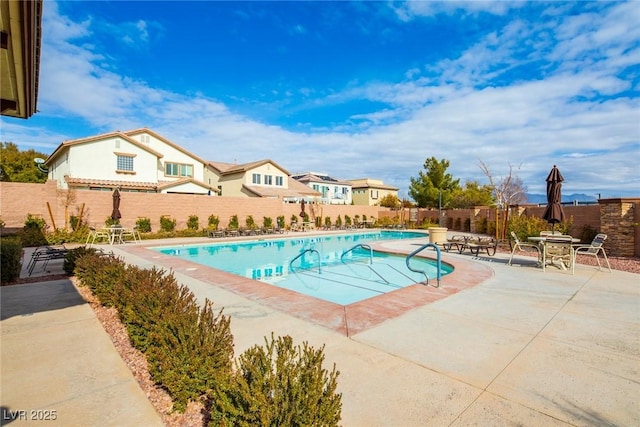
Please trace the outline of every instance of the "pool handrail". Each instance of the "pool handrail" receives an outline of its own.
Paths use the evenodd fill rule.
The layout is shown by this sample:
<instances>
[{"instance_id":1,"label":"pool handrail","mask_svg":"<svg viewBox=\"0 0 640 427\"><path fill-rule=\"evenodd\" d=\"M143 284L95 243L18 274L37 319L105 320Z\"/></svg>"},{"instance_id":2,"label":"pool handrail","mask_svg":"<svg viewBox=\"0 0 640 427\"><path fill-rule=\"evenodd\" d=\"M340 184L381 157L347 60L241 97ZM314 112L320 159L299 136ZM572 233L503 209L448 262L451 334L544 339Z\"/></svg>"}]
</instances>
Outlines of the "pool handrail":
<instances>
[{"instance_id":1,"label":"pool handrail","mask_svg":"<svg viewBox=\"0 0 640 427\"><path fill-rule=\"evenodd\" d=\"M311 248L302 251L294 258L290 261L289 267L292 272L294 272L293 266L293 262L308 252L313 252L317 253L318 257L318 273L321 274L321 256L319 251L315 249Z\"/></svg>"},{"instance_id":2,"label":"pool handrail","mask_svg":"<svg viewBox=\"0 0 640 427\"><path fill-rule=\"evenodd\" d=\"M369 257L370 259L369 264L373 264L373 250L371 246L366 244L357 244L355 245L349 249L343 252L341 256L341 262L343 262L343 257L348 253L358 248L369 249L370 255L369 253Z\"/></svg>"},{"instance_id":3,"label":"pool handrail","mask_svg":"<svg viewBox=\"0 0 640 427\"><path fill-rule=\"evenodd\" d=\"M441 252L439 248L436 244L432 243L427 243L412 252L407 256L405 261L408 269L414 272L424 274L427 278L427 286L429 283L429 279L427 274L422 270L415 269L410 266L410 259L417 254L423 250L430 247L434 248L436 252L437 256L437 285L434 287L440 287L441 275Z\"/></svg>"}]
</instances>

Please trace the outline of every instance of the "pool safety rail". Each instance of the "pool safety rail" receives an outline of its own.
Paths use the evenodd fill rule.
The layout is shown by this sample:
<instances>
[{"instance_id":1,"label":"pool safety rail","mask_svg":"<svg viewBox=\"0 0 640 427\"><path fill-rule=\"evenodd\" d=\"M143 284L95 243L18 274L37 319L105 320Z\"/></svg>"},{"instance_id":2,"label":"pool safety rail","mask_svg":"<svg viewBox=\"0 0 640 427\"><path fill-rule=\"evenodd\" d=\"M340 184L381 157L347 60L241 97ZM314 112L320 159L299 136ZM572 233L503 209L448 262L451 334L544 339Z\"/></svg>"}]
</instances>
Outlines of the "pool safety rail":
<instances>
[{"instance_id":1,"label":"pool safety rail","mask_svg":"<svg viewBox=\"0 0 640 427\"><path fill-rule=\"evenodd\" d=\"M341 261L344 262L343 257L347 254L358 248L368 249L369 251L369 264L373 264L373 250L371 246L366 244L357 244L351 248L346 251L343 252L341 256Z\"/></svg>"},{"instance_id":2,"label":"pool safety rail","mask_svg":"<svg viewBox=\"0 0 640 427\"><path fill-rule=\"evenodd\" d=\"M309 248L304 250L294 258L291 261L289 265L291 271L294 272L293 264L294 262L295 261L303 256L307 253L316 253L318 257L318 273L321 274L321 255L319 251L317 249L313 248Z\"/></svg>"},{"instance_id":3,"label":"pool safety rail","mask_svg":"<svg viewBox=\"0 0 640 427\"><path fill-rule=\"evenodd\" d=\"M406 258L406 265L408 269L414 272L424 274L426 278L426 284L429 285L429 278L427 274L422 270L414 269L410 264L410 260L416 255L423 250L430 247L436 251L437 259L437 285L434 287L440 287L441 275L441 252L439 248L436 244L430 243L426 243L420 247L409 254Z\"/></svg>"},{"instance_id":4,"label":"pool safety rail","mask_svg":"<svg viewBox=\"0 0 640 427\"><path fill-rule=\"evenodd\" d=\"M424 270L416 269L410 265L410 261L415 255L428 248L432 248L436 251L437 259L436 271L437 285L434 286L439 288L442 274L441 252L438 246L432 243L428 243L423 245L408 255L405 260L407 268L411 271L425 276L425 281L419 283L424 283L425 285L429 285L429 276ZM387 283L391 283L383 277L372 267L373 263L373 250L371 246L366 244L358 244L343 252L341 256L341 262L344 262L344 256L358 248L367 249L369 250L369 265L372 271ZM293 263L307 253L316 253L318 257L318 274L321 274L321 270L322 258L320 252L314 248L308 248L301 251L296 257L292 259L289 265L291 272L294 272Z\"/></svg>"}]
</instances>

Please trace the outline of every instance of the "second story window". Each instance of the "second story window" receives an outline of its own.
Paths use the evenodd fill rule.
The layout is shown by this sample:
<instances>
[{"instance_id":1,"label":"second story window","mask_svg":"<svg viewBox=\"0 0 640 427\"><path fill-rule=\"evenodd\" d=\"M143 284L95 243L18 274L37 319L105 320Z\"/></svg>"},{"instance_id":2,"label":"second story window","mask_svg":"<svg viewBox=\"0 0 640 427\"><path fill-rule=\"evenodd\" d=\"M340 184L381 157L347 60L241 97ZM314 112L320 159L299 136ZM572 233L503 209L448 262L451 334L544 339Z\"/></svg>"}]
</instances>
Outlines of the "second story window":
<instances>
[{"instance_id":1,"label":"second story window","mask_svg":"<svg viewBox=\"0 0 640 427\"><path fill-rule=\"evenodd\" d=\"M255 184L261 184L261 175L259 174L254 173L253 175L252 173L252 183Z\"/></svg>"},{"instance_id":2,"label":"second story window","mask_svg":"<svg viewBox=\"0 0 640 427\"><path fill-rule=\"evenodd\" d=\"M276 186L283 186L283 177L281 176L276 176L275 182L276 180Z\"/></svg>"},{"instance_id":3,"label":"second story window","mask_svg":"<svg viewBox=\"0 0 640 427\"><path fill-rule=\"evenodd\" d=\"M270 175L265 175L265 185L272 185L272 176Z\"/></svg>"},{"instance_id":4,"label":"second story window","mask_svg":"<svg viewBox=\"0 0 640 427\"><path fill-rule=\"evenodd\" d=\"M188 177L193 177L193 165L174 163L165 163L165 176Z\"/></svg>"},{"instance_id":5,"label":"second story window","mask_svg":"<svg viewBox=\"0 0 640 427\"><path fill-rule=\"evenodd\" d=\"M125 155L119 154L117 154L117 171L132 172L134 171L134 156Z\"/></svg>"}]
</instances>

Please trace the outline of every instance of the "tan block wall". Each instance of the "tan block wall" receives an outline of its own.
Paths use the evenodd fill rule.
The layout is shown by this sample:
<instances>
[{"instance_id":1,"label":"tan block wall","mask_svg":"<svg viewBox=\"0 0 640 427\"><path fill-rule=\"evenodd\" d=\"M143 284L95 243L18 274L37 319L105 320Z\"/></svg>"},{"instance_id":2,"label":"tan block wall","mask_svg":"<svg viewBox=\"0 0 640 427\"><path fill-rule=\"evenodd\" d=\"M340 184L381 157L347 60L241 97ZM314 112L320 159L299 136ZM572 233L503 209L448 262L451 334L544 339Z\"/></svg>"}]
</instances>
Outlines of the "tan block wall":
<instances>
[{"instance_id":1,"label":"tan block wall","mask_svg":"<svg viewBox=\"0 0 640 427\"><path fill-rule=\"evenodd\" d=\"M290 224L291 215L300 215L300 205L285 203L278 199L239 197L222 197L198 195L121 192L120 211L122 215L120 222L126 227L133 227L140 216L151 219L152 230L160 230L160 216L166 215L176 219L176 229L185 229L190 214L198 216L200 228L206 228L210 214L220 217L220 228L226 227L232 214L238 215L240 225L244 227L246 216L252 215L256 223L261 225L264 217L271 217L274 223L279 215L284 215L286 224ZM7 228L23 227L27 214L41 216L50 227L65 228L65 217L71 215L78 216L82 209L85 222L93 226L101 227L111 214L113 205L112 193L105 191L76 190L71 192L57 189L55 181L42 184L0 182L0 215ZM334 223L338 215L356 217L365 215L369 218L378 218L378 207L347 205L308 205L305 210L313 221L316 216L330 217Z\"/></svg>"}]
</instances>

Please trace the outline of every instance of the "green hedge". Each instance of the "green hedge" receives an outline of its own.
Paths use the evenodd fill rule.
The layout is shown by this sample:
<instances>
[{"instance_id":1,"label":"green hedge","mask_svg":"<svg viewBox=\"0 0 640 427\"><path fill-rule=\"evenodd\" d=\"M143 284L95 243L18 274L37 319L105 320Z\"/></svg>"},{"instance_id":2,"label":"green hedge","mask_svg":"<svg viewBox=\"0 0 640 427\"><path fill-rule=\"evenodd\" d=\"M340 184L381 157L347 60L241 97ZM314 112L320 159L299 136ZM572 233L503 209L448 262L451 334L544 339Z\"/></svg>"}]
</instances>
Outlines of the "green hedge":
<instances>
[{"instance_id":1,"label":"green hedge","mask_svg":"<svg viewBox=\"0 0 640 427\"><path fill-rule=\"evenodd\" d=\"M183 411L189 402L203 399L212 417L211 425L303 425L336 426L340 419L341 395L336 393L338 373L334 365L331 373L322 368L324 348L317 350L307 345L294 346L291 337L272 339L265 348L256 346L246 351L233 365L233 337L230 330L230 318L214 310L213 303L207 299L201 307L192 292L186 287L178 284L174 276L156 268L148 270L126 265L122 260L87 251L75 260L75 273L83 286L88 286L104 305L115 306L134 346L145 354L153 380L168 391L174 401L174 410Z\"/></svg>"},{"instance_id":2,"label":"green hedge","mask_svg":"<svg viewBox=\"0 0 640 427\"><path fill-rule=\"evenodd\" d=\"M13 237L4 237L0 239L0 282L3 286L14 282L20 277L22 254L22 246L20 238Z\"/></svg>"}]
</instances>

